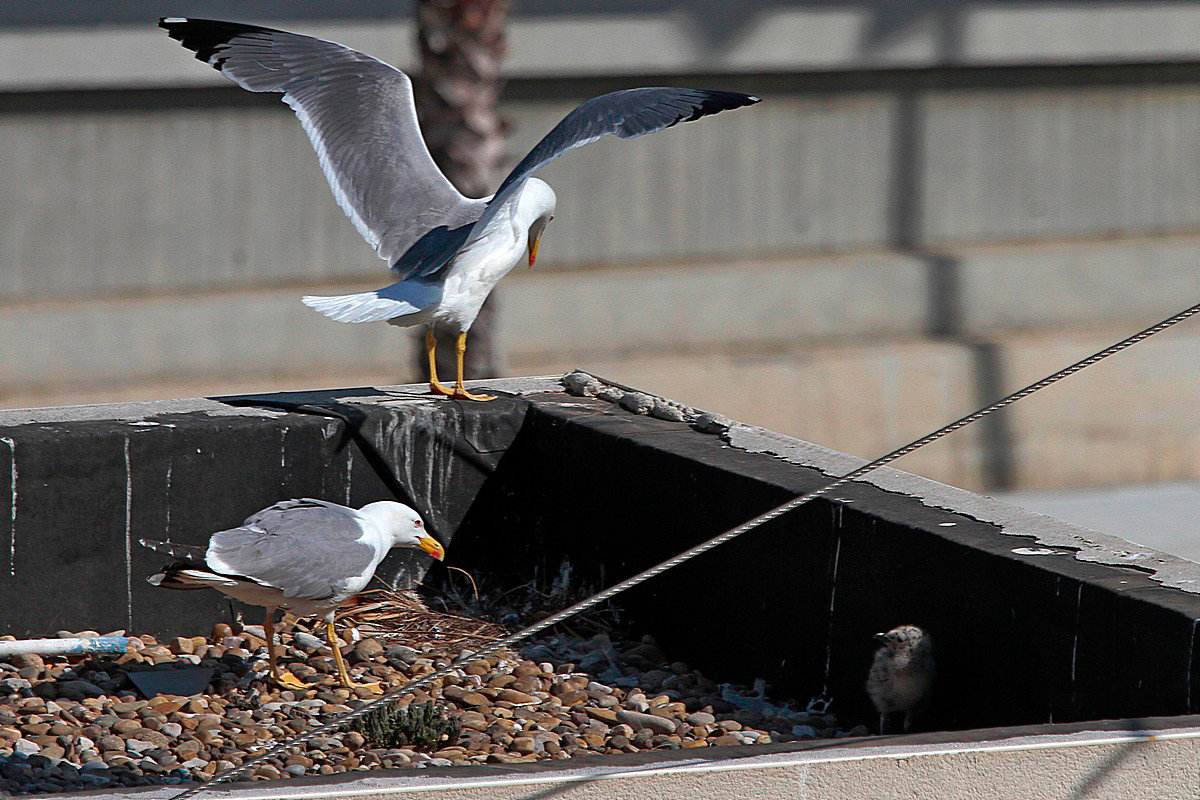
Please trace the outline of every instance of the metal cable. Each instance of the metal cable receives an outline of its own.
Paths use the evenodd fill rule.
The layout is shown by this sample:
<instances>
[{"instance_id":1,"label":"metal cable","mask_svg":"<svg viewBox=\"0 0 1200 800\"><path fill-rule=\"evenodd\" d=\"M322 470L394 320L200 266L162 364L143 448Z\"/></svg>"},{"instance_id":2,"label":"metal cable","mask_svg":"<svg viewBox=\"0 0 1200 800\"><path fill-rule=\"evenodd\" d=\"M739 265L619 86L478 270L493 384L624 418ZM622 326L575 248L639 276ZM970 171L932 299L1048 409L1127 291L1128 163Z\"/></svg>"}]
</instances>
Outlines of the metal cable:
<instances>
[{"instance_id":1,"label":"metal cable","mask_svg":"<svg viewBox=\"0 0 1200 800\"><path fill-rule=\"evenodd\" d=\"M1150 337L1200 312L1199 303L1083 359L912 442L868 463L812 491L788 501L706 541L525 628L455 659L448 665L394 689L331 721L267 748L234 768L217 774L209 781L172 796L169 800L181 800L196 796L216 783L228 781L246 774L272 757L289 751L313 739L335 731L375 709L411 691L427 687L439 679L451 675L462 666L515 644L602 603L623 592L803 505L1005 407Z\"/></svg>"}]
</instances>

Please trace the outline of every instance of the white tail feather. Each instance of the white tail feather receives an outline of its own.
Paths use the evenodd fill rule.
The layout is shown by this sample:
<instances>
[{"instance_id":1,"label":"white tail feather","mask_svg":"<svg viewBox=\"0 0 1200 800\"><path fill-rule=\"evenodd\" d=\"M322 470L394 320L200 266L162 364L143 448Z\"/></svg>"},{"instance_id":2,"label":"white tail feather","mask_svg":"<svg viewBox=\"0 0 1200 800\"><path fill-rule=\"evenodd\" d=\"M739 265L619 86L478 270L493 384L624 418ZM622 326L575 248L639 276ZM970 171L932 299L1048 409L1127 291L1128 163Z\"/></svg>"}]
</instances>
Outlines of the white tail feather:
<instances>
[{"instance_id":1,"label":"white tail feather","mask_svg":"<svg viewBox=\"0 0 1200 800\"><path fill-rule=\"evenodd\" d=\"M223 586L228 587L235 587L241 585L242 581L208 572L186 569L177 571L176 576L183 576L191 580L214 588Z\"/></svg>"},{"instance_id":2,"label":"white tail feather","mask_svg":"<svg viewBox=\"0 0 1200 800\"><path fill-rule=\"evenodd\" d=\"M403 281L375 291L339 296L303 296L302 303L337 321L351 323L382 321L416 313L438 302L441 297L441 289L439 285L414 281Z\"/></svg>"}]
</instances>

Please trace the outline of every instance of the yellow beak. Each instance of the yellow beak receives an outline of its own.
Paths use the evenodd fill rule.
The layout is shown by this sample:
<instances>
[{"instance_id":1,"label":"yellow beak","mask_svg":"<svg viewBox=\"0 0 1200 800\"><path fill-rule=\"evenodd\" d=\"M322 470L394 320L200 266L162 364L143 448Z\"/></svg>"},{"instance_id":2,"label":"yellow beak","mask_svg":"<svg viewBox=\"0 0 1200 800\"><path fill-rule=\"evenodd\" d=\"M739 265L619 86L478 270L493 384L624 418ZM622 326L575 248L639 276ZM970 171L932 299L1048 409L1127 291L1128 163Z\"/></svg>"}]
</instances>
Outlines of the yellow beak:
<instances>
[{"instance_id":1,"label":"yellow beak","mask_svg":"<svg viewBox=\"0 0 1200 800\"><path fill-rule=\"evenodd\" d=\"M445 555L445 551L441 543L431 536L426 534L418 537L418 544L420 548L432 556L436 560L443 560Z\"/></svg>"},{"instance_id":2,"label":"yellow beak","mask_svg":"<svg viewBox=\"0 0 1200 800\"><path fill-rule=\"evenodd\" d=\"M539 234L537 238L535 238L529 248L529 268L533 268L536 258L541 236Z\"/></svg>"}]
</instances>

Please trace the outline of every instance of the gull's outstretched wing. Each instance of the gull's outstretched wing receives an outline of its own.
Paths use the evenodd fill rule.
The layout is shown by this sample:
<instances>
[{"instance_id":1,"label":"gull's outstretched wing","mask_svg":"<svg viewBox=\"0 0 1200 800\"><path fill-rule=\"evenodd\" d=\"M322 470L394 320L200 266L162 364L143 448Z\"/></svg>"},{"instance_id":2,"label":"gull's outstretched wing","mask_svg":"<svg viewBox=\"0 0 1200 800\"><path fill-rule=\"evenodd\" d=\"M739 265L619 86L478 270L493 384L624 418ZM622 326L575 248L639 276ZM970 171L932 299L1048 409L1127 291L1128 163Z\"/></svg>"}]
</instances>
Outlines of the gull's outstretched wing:
<instances>
[{"instance_id":1,"label":"gull's outstretched wing","mask_svg":"<svg viewBox=\"0 0 1200 800\"><path fill-rule=\"evenodd\" d=\"M215 533L210 539L205 558L208 567L220 574L245 577L283 591L286 596L317 600L333 596L347 580L365 574L378 554L373 546L359 540L363 533L357 512L353 509L324 501L305 499L284 501L261 511L248 518L241 527Z\"/></svg>"},{"instance_id":2,"label":"gull's outstretched wing","mask_svg":"<svg viewBox=\"0 0 1200 800\"><path fill-rule=\"evenodd\" d=\"M751 105L760 101L759 97L728 91L659 87L624 90L602 95L583 102L555 126L518 164L504 180L480 217L469 230L440 232L446 246L440 251L428 246L433 236L421 243L428 252L417 259L408 254L402 263L392 268L402 279L429 276L441 269L461 247L480 236L490 221L504 204L514 199L523 183L537 170L566 153L609 134L628 139L655 132L725 110Z\"/></svg>"},{"instance_id":3,"label":"gull's outstretched wing","mask_svg":"<svg viewBox=\"0 0 1200 800\"><path fill-rule=\"evenodd\" d=\"M472 223L483 211L483 202L464 198L436 167L420 134L409 77L390 65L339 44L311 37L251 25L191 18L163 18L159 23L175 40L243 88L256 92L279 92L298 117L312 143L337 202L381 258L391 264L431 230L440 227L456 228Z\"/></svg>"}]
</instances>

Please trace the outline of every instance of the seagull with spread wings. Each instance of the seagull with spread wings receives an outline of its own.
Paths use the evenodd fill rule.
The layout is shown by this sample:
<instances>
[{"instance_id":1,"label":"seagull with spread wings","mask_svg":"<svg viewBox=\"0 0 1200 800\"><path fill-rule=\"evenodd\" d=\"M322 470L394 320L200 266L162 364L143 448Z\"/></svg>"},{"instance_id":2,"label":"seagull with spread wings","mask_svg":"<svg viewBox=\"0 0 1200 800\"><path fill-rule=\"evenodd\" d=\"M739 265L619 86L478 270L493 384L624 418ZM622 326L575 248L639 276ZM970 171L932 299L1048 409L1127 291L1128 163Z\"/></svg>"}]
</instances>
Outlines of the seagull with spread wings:
<instances>
[{"instance_id":1,"label":"seagull with spread wings","mask_svg":"<svg viewBox=\"0 0 1200 800\"><path fill-rule=\"evenodd\" d=\"M548 184L532 176L535 171L567 152L609 134L630 139L725 110L758 103L760 98L736 92L666 87L626 89L587 100L571 112L522 159L490 198L473 199L462 196L436 167L420 134L409 77L386 63L333 42L248 24L173 17L159 20L168 34L235 83L249 91L282 93L309 136L337 202L400 281L375 291L339 296L304 296L303 303L340 322L384 321L401 326L425 325L431 389L435 394L475 400L494 398L468 392L462 381L467 332L492 288L525 256L534 264L542 232L554 215L556 196ZM435 328L440 325L456 331L457 377L453 390L439 382L435 362Z\"/></svg>"},{"instance_id":2,"label":"seagull with spread wings","mask_svg":"<svg viewBox=\"0 0 1200 800\"><path fill-rule=\"evenodd\" d=\"M343 602L366 587L382 559L395 547L419 548L440 561L446 554L441 544L426 531L421 517L409 507L393 501L378 501L357 509L314 498L279 502L250 516L238 527L214 533L205 547L142 539L139 544L176 559L146 580L157 587L184 590L211 588L240 601L268 609L264 623L272 680L286 689L311 689L289 672L278 670L273 628L275 612L281 608L301 617L313 616L325 619L327 637L343 687L377 689L379 684L354 685L344 664L333 622L334 612Z\"/></svg>"}]
</instances>

